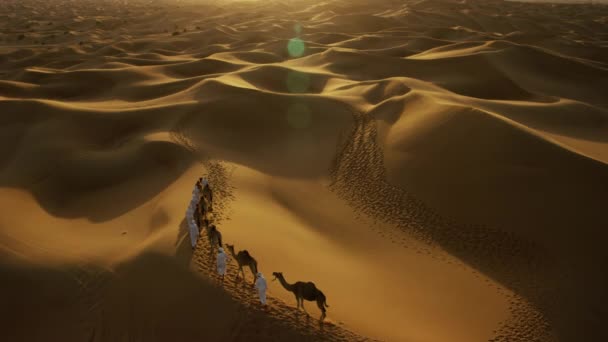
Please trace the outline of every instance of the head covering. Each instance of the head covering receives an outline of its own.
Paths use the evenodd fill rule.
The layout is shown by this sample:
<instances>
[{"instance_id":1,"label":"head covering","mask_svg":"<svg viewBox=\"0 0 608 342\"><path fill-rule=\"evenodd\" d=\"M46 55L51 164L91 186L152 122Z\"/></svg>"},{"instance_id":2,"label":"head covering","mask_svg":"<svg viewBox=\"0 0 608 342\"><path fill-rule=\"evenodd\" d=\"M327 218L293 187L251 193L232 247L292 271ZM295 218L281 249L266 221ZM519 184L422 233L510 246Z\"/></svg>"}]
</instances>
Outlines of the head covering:
<instances>
[{"instance_id":1,"label":"head covering","mask_svg":"<svg viewBox=\"0 0 608 342\"><path fill-rule=\"evenodd\" d=\"M220 246L218 250L220 253L224 253L224 249L221 247Z\"/></svg>"},{"instance_id":2,"label":"head covering","mask_svg":"<svg viewBox=\"0 0 608 342\"><path fill-rule=\"evenodd\" d=\"M258 272L257 275L257 277L262 277L262 273L260 272Z\"/></svg>"},{"instance_id":3,"label":"head covering","mask_svg":"<svg viewBox=\"0 0 608 342\"><path fill-rule=\"evenodd\" d=\"M208 182L206 178L204 179L203 180L203 184L206 185L208 184Z\"/></svg>"}]
</instances>

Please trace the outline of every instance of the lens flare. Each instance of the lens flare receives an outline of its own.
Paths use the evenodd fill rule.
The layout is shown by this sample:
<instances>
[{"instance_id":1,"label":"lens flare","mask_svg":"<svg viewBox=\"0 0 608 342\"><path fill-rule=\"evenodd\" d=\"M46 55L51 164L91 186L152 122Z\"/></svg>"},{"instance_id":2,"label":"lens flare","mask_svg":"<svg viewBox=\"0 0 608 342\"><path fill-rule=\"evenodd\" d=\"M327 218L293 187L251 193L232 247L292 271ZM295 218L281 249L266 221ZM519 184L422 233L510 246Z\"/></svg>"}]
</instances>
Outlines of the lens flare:
<instances>
[{"instance_id":1,"label":"lens flare","mask_svg":"<svg viewBox=\"0 0 608 342\"><path fill-rule=\"evenodd\" d=\"M299 57L303 55L305 50L305 45L303 41L299 38L293 38L289 40L287 48L288 52L291 57Z\"/></svg>"}]
</instances>

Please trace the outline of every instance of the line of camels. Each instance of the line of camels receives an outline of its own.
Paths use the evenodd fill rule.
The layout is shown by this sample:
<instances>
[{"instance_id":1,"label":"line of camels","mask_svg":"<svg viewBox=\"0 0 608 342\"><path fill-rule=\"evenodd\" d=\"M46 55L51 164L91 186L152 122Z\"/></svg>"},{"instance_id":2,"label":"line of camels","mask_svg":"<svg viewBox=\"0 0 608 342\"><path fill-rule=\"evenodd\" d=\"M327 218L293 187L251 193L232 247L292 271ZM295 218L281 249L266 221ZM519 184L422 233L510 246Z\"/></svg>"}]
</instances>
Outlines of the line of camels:
<instances>
[{"instance_id":1,"label":"line of camels","mask_svg":"<svg viewBox=\"0 0 608 342\"><path fill-rule=\"evenodd\" d=\"M208 182L205 179L203 187L203 179L199 178L195 185L200 195L195 210L195 221L199 229L204 226L211 246L210 256L213 256L216 248L222 247L222 235L215 225L210 222L208 214L213 212L213 194ZM301 309L308 315L304 307L304 300L309 301L316 301L318 307L322 313L320 319L322 323L326 316L326 308L330 306L326 302L326 298L322 291L318 289L313 282L308 282L298 281L292 284L287 282L282 272L273 272L273 281L278 279L282 286L288 291L294 294L297 304L297 311ZM236 260L239 269L236 275L235 282L241 274L244 281L245 275L243 268L248 267L253 276L252 286L254 286L258 269L257 262L253 256L246 250L241 250L236 254L234 245L226 244L225 245L233 259Z\"/></svg>"}]
</instances>

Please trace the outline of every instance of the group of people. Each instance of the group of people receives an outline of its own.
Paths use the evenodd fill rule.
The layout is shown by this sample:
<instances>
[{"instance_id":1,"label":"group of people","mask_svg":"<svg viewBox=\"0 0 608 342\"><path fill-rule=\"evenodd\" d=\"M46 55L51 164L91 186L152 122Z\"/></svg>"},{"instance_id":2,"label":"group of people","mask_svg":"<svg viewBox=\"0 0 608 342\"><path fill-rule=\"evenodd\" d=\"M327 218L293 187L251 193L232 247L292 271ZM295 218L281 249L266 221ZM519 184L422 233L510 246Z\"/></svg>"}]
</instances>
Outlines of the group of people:
<instances>
[{"instance_id":1,"label":"group of people","mask_svg":"<svg viewBox=\"0 0 608 342\"><path fill-rule=\"evenodd\" d=\"M199 178L193 190L192 194L192 198L188 207L186 211L186 221L188 225L189 229L189 233L191 241L191 246L194 251L200 234L200 224L197 223L197 218L199 223L200 223L200 217L198 214L200 203L202 190L201 187L201 183L204 183L207 187L209 182L205 179Z\"/></svg>"},{"instance_id":2,"label":"group of people","mask_svg":"<svg viewBox=\"0 0 608 342\"><path fill-rule=\"evenodd\" d=\"M200 230L203 224L206 228L212 247L217 243L218 247L218 251L216 261L217 271L221 278L222 285L227 269L229 259L222 246L221 235L214 224L210 226L209 213L212 212L213 196L211 188L207 179L199 178L196 183L192 192L192 198L186 212L186 219L189 229L192 249L194 250L200 235ZM266 305L266 294L267 284L266 280L261 272L257 272L256 277L255 286L258 291L259 298L262 305Z\"/></svg>"},{"instance_id":3,"label":"group of people","mask_svg":"<svg viewBox=\"0 0 608 342\"><path fill-rule=\"evenodd\" d=\"M192 193L192 198L186 212L186 221L189 227L192 249L194 249L198 240L200 233L200 228L203 221L208 226L209 222L207 218L207 214L212 211L212 192L209 184L207 180L202 178L199 178L196 183Z\"/></svg>"}]
</instances>

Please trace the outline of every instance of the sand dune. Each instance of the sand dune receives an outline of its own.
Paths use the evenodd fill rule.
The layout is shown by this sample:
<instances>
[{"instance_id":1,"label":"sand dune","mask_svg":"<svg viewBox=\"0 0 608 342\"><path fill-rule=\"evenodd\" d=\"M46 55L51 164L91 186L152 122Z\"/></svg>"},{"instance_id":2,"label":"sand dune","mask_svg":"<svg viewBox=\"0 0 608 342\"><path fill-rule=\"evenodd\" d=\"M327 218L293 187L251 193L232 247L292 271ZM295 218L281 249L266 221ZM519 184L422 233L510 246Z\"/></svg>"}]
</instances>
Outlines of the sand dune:
<instances>
[{"instance_id":1,"label":"sand dune","mask_svg":"<svg viewBox=\"0 0 608 342\"><path fill-rule=\"evenodd\" d=\"M608 13L607 5L534 3L493 0L253 1L6 0L0 3L0 245L2 283L0 337L8 341L367 341L607 341L604 323L608 318L604 210L608 184ZM218 202L213 217L227 242L252 252L270 283L268 310L259 307L254 290L235 280L237 266L230 264L227 284L219 286L206 238L191 251L184 215L194 181L202 175L210 178ZM311 319L296 311L293 295L271 280L273 271L282 271L289 281L312 280L325 292L329 303L327 323L318 325L315 303L306 302Z\"/></svg>"}]
</instances>

